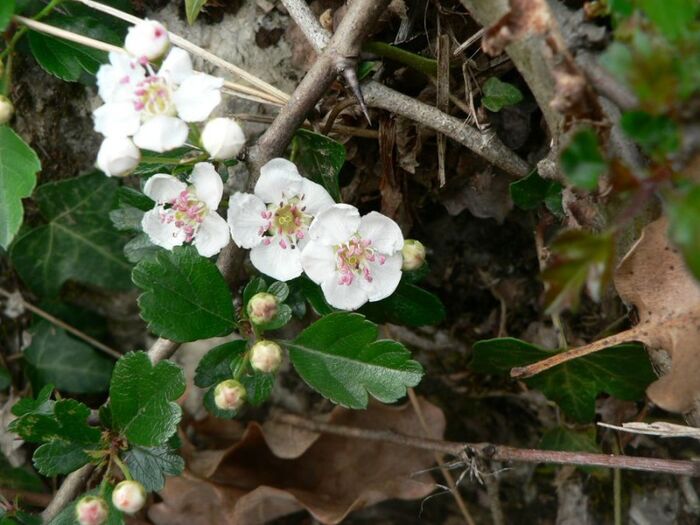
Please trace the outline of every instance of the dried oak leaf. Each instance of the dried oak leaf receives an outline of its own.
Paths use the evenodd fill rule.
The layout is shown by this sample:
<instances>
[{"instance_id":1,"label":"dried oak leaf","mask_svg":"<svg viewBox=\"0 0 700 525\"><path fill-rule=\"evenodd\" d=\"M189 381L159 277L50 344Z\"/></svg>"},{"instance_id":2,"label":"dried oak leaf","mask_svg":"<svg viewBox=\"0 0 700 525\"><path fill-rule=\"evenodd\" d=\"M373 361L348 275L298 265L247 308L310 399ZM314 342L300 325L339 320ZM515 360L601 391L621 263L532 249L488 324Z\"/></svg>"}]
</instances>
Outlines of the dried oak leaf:
<instances>
[{"instance_id":1,"label":"dried oak leaf","mask_svg":"<svg viewBox=\"0 0 700 525\"><path fill-rule=\"evenodd\" d=\"M510 0L510 10L491 26L486 29L482 42L482 48L485 53L494 56L499 55L510 43L523 38L530 34L542 34L549 31L552 21L552 17L546 0Z\"/></svg>"},{"instance_id":2,"label":"dried oak leaf","mask_svg":"<svg viewBox=\"0 0 700 525\"><path fill-rule=\"evenodd\" d=\"M427 496L435 487L429 475L417 473L431 466L434 461L433 453L392 444L327 434L320 435L278 423L267 423L262 427L256 423L251 423L240 441L227 449L220 451L197 451L188 443L182 449L188 463L188 471L182 476L169 479L160 494L163 501L149 508L149 517L156 525L263 524L279 517L305 509L323 524L338 524L352 511L390 499L417 499ZM337 407L327 419L332 423L361 428L391 430L414 435L422 426L411 405L396 407L374 404L364 411L353 411ZM434 438L441 439L445 426L444 415L438 407L420 398L421 409Z\"/></svg>"},{"instance_id":3,"label":"dried oak leaf","mask_svg":"<svg viewBox=\"0 0 700 525\"><path fill-rule=\"evenodd\" d=\"M653 350L664 349L671 357L670 371L648 387L647 393L650 399L659 406L672 412L688 412L700 394L700 286L687 269L680 253L670 242L667 234L668 222L665 217L647 225L639 239L625 257L616 271L615 285L620 296L625 302L635 306L639 316L639 324L627 332L627 340L640 340Z\"/></svg>"}]
</instances>

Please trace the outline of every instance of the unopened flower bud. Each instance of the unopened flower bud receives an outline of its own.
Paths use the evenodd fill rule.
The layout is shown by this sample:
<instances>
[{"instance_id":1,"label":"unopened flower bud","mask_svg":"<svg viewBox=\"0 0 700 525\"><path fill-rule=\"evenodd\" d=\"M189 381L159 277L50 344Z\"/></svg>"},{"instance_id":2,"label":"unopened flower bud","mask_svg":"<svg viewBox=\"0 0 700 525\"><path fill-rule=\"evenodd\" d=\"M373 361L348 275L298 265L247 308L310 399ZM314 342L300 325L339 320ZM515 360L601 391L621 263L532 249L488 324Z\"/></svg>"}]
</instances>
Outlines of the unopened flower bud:
<instances>
[{"instance_id":1,"label":"unopened flower bud","mask_svg":"<svg viewBox=\"0 0 700 525\"><path fill-rule=\"evenodd\" d=\"M79 500L76 506L76 519L80 525L101 525L107 521L109 511L107 503L103 498L94 496L85 496Z\"/></svg>"},{"instance_id":2,"label":"unopened flower bud","mask_svg":"<svg viewBox=\"0 0 700 525\"><path fill-rule=\"evenodd\" d=\"M120 177L129 175L138 165L141 159L141 153L130 138L122 137L109 137L104 139L98 153L96 166L108 176L113 176Z\"/></svg>"},{"instance_id":3,"label":"unopened flower bud","mask_svg":"<svg viewBox=\"0 0 700 525\"><path fill-rule=\"evenodd\" d=\"M117 509L128 514L133 514L139 511L144 505L146 501L146 492L142 484L133 480L126 480L118 483L112 494L112 503Z\"/></svg>"},{"instance_id":4,"label":"unopened flower bud","mask_svg":"<svg viewBox=\"0 0 700 525\"><path fill-rule=\"evenodd\" d=\"M214 396L215 403L218 408L222 410L238 410L245 404L247 393L245 388L238 380L230 379L221 382L215 387Z\"/></svg>"},{"instance_id":5,"label":"unopened flower bud","mask_svg":"<svg viewBox=\"0 0 700 525\"><path fill-rule=\"evenodd\" d=\"M248 303L246 311L251 322L255 324L263 324L272 321L277 314L278 308L278 298L270 293L262 292L254 295Z\"/></svg>"},{"instance_id":6,"label":"unopened flower bud","mask_svg":"<svg viewBox=\"0 0 700 525\"><path fill-rule=\"evenodd\" d=\"M14 113L14 107L11 101L6 97L0 94L0 125L6 124L11 118Z\"/></svg>"},{"instance_id":7,"label":"unopened flower bud","mask_svg":"<svg viewBox=\"0 0 700 525\"><path fill-rule=\"evenodd\" d=\"M282 361L282 349L277 343L267 340L261 340L254 344L251 349L250 356L250 365L256 370L265 373L273 373L278 369Z\"/></svg>"},{"instance_id":8,"label":"unopened flower bud","mask_svg":"<svg viewBox=\"0 0 700 525\"><path fill-rule=\"evenodd\" d=\"M211 157L216 160L228 160L237 156L242 149L245 143L245 136L241 127L235 120L228 118L216 118L209 121L204 128L201 136L202 144Z\"/></svg>"},{"instance_id":9,"label":"unopened flower bud","mask_svg":"<svg viewBox=\"0 0 700 525\"><path fill-rule=\"evenodd\" d=\"M124 46L127 52L139 59L144 57L150 61L155 60L163 56L170 47L170 41L168 33L164 26L160 23L156 21L146 19L129 28L128 33L126 37Z\"/></svg>"},{"instance_id":10,"label":"unopened flower bud","mask_svg":"<svg viewBox=\"0 0 700 525\"><path fill-rule=\"evenodd\" d=\"M411 239L406 239L404 243L402 250L403 261L402 270L407 271L415 270L421 267L425 261L426 253L424 245L419 241Z\"/></svg>"}]
</instances>

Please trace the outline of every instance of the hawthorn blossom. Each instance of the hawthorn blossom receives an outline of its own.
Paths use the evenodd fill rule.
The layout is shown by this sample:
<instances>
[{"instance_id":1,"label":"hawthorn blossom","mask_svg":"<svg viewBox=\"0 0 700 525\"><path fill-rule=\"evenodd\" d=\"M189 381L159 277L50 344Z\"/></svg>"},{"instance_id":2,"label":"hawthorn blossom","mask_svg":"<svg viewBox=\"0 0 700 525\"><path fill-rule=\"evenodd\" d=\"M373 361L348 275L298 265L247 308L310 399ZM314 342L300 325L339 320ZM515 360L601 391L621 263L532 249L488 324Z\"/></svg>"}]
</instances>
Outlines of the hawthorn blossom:
<instances>
[{"instance_id":1,"label":"hawthorn blossom","mask_svg":"<svg viewBox=\"0 0 700 525\"><path fill-rule=\"evenodd\" d=\"M107 521L109 510L107 503L103 498L94 496L85 496L80 499L76 505L75 514L76 519L80 525L101 525Z\"/></svg>"},{"instance_id":2,"label":"hawthorn blossom","mask_svg":"<svg viewBox=\"0 0 700 525\"><path fill-rule=\"evenodd\" d=\"M129 175L138 165L141 159L141 153L130 138L124 137L107 137L102 143L97 157L96 166L108 176L113 176L120 177Z\"/></svg>"},{"instance_id":3,"label":"hawthorn blossom","mask_svg":"<svg viewBox=\"0 0 700 525\"><path fill-rule=\"evenodd\" d=\"M112 502L116 509L129 514L133 514L139 511L144 505L146 501L146 493L142 484L133 480L124 480L117 484L112 494Z\"/></svg>"},{"instance_id":4,"label":"hawthorn blossom","mask_svg":"<svg viewBox=\"0 0 700 525\"><path fill-rule=\"evenodd\" d=\"M252 194L238 192L230 197L228 215L228 222L234 242L240 247L251 249L250 258L252 263L259 271L280 281L288 281L302 274L301 252L306 243L309 226L316 215L333 205L334 201L322 186L302 177L293 163L280 157L270 161L261 168L261 174Z\"/></svg>"},{"instance_id":5,"label":"hawthorn blossom","mask_svg":"<svg viewBox=\"0 0 700 525\"><path fill-rule=\"evenodd\" d=\"M399 227L394 221L379 213L371 212L362 218L355 207L344 204L337 204L319 213L309 230L310 239L302 254L302 266L308 277L321 286L325 297L330 305L340 309L355 310L367 302L380 301L395 292L401 278L403 236Z\"/></svg>"},{"instance_id":6,"label":"hawthorn blossom","mask_svg":"<svg viewBox=\"0 0 700 525\"><path fill-rule=\"evenodd\" d=\"M211 163L197 163L188 180L192 184L188 185L175 177L165 174L156 174L149 178L144 187L144 193L156 202L154 209L145 213L142 222L143 230L154 244L170 250L185 243L192 243L197 249L200 255L207 257L217 254L229 241L230 235L227 223L216 211L222 198L223 182Z\"/></svg>"},{"instance_id":7,"label":"hawthorn blossom","mask_svg":"<svg viewBox=\"0 0 700 525\"><path fill-rule=\"evenodd\" d=\"M146 19L129 28L124 45L125 50L138 59L145 59L147 61L152 61L160 58L166 53L170 46L170 41L168 33L164 26L159 22L152 20Z\"/></svg>"},{"instance_id":8,"label":"hawthorn blossom","mask_svg":"<svg viewBox=\"0 0 700 525\"><path fill-rule=\"evenodd\" d=\"M201 141L204 148L210 155L212 159L219 160L227 160L236 157L240 152L245 144L245 135L241 127L235 120L228 118L216 118L209 121L204 128L201 135Z\"/></svg>"},{"instance_id":9,"label":"hawthorn blossom","mask_svg":"<svg viewBox=\"0 0 700 525\"><path fill-rule=\"evenodd\" d=\"M97 74L98 93L105 103L94 111L94 129L107 137L133 137L133 141L139 148L160 152L172 150L185 144L189 132L188 123L205 121L220 102L223 79L193 71L190 55L180 48L173 48L163 62L158 72L154 72L149 64L122 53L114 52L109 53L110 64L101 66Z\"/></svg>"}]
</instances>

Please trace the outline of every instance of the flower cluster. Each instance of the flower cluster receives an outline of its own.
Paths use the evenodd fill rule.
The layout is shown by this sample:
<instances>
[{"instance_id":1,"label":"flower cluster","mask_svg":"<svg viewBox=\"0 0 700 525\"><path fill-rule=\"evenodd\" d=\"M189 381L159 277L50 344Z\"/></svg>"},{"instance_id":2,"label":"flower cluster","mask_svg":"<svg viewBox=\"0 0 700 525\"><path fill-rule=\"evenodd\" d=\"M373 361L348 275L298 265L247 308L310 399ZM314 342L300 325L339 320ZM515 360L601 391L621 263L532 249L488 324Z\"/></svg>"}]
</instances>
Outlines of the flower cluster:
<instances>
[{"instance_id":1,"label":"flower cluster","mask_svg":"<svg viewBox=\"0 0 700 525\"><path fill-rule=\"evenodd\" d=\"M171 47L167 30L158 22L146 20L130 28L124 44L124 52L110 52L108 64L101 66L97 74L98 92L104 103L94 111L94 128L105 137L98 154L97 167L109 176L126 176L136 168L141 158L140 148L161 153L183 146L188 140L191 126L205 122L220 103L223 79L194 71L190 55L183 49ZM201 133L202 146L213 159L224 160L235 157L243 147L245 138L241 127L234 120L218 118L208 122ZM154 64L165 56L157 70Z\"/></svg>"}]
</instances>

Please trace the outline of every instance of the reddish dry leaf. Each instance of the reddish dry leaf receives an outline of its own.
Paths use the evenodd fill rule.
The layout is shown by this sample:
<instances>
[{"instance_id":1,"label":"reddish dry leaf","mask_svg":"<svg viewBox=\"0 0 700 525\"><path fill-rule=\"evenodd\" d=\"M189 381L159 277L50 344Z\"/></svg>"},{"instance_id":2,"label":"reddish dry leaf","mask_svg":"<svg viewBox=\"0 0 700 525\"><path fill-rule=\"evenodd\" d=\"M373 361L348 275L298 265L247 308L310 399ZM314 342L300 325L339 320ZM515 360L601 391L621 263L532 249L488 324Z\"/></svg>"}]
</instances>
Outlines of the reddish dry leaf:
<instances>
[{"instance_id":1,"label":"reddish dry leaf","mask_svg":"<svg viewBox=\"0 0 700 525\"><path fill-rule=\"evenodd\" d=\"M163 502L150 507L149 516L156 525L202 525L214 523L222 525L262 524L278 517L305 509L323 524L340 523L351 511L391 499L417 499L427 496L435 487L429 475L416 473L430 467L435 461L432 453L411 448L332 435L320 435L276 423L266 423L264 427L252 422L240 441L224 451L195 451L190 444L183 448L189 471L181 477L169 479L161 494ZM390 430L416 435L422 427L411 405L393 407L374 404L364 411L352 411L338 407L330 414L329 422L361 428ZM420 398L421 408L434 438L441 439L445 427L444 414L437 407Z\"/></svg>"},{"instance_id":2,"label":"reddish dry leaf","mask_svg":"<svg viewBox=\"0 0 700 525\"><path fill-rule=\"evenodd\" d=\"M499 55L511 43L532 34L543 34L548 32L551 26L552 18L546 0L510 0L510 10L490 27L486 29L482 43L482 48L485 53L494 56Z\"/></svg>"}]
</instances>

